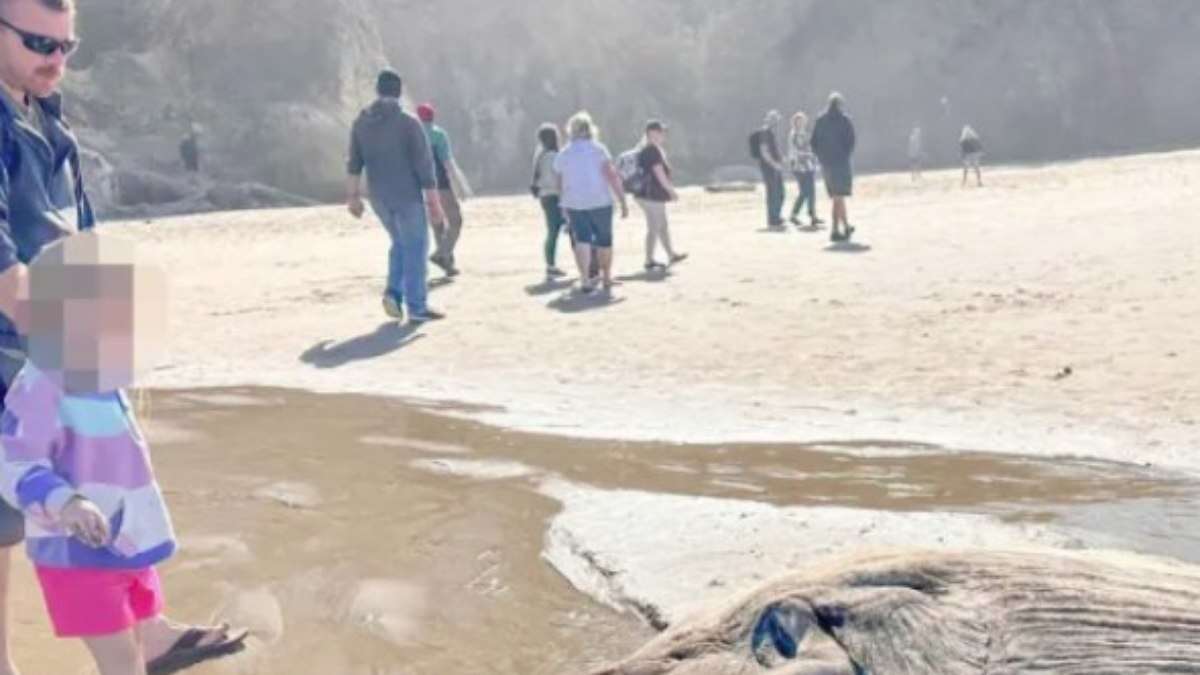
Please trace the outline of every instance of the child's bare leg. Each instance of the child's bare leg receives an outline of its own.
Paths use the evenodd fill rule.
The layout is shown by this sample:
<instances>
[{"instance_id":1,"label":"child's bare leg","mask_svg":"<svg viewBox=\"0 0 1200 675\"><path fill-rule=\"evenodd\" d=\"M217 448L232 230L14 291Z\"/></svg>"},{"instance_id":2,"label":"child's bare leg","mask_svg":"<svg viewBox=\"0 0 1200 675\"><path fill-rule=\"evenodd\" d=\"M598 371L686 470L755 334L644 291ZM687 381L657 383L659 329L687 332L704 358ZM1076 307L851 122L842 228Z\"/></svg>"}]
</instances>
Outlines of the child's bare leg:
<instances>
[{"instance_id":1,"label":"child's bare leg","mask_svg":"<svg viewBox=\"0 0 1200 675\"><path fill-rule=\"evenodd\" d=\"M8 602L11 564L13 547L9 546L0 548L0 675L18 675L18 671L12 661L10 651L9 628L9 609Z\"/></svg>"},{"instance_id":2,"label":"child's bare leg","mask_svg":"<svg viewBox=\"0 0 1200 675\"><path fill-rule=\"evenodd\" d=\"M105 636L84 638L84 642L97 664L100 675L146 675L145 660L137 635L132 628L120 633Z\"/></svg>"}]
</instances>

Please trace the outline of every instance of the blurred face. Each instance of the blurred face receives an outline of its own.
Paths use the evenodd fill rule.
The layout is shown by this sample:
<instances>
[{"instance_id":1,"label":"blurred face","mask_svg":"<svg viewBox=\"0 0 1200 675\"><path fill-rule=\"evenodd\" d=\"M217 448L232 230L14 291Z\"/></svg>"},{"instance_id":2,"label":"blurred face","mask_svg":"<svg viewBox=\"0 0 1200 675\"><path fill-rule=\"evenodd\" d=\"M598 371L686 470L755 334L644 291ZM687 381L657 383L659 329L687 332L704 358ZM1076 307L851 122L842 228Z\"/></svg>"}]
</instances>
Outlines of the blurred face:
<instances>
[{"instance_id":1,"label":"blurred face","mask_svg":"<svg viewBox=\"0 0 1200 675\"><path fill-rule=\"evenodd\" d=\"M0 18L12 26L0 25L0 78L8 89L16 93L27 93L36 97L46 97L58 88L64 74L68 57L60 48L47 55L43 55L29 48L25 43L43 38L59 41L75 40L75 18L73 12L63 12L50 9L37 0L0 0ZM26 35L22 36L18 31L23 31Z\"/></svg>"},{"instance_id":2,"label":"blurred face","mask_svg":"<svg viewBox=\"0 0 1200 675\"><path fill-rule=\"evenodd\" d=\"M666 134L665 130L650 130L647 134L648 140L655 145L662 145L666 139Z\"/></svg>"},{"instance_id":3,"label":"blurred face","mask_svg":"<svg viewBox=\"0 0 1200 675\"><path fill-rule=\"evenodd\" d=\"M31 268L30 301L29 357L40 369L58 378L65 389L73 393L91 393L112 391L130 385L138 374L153 366L163 347L165 331L165 276L160 268L137 263L123 242L106 243L93 240L74 246L56 259L37 259Z\"/></svg>"}]
</instances>

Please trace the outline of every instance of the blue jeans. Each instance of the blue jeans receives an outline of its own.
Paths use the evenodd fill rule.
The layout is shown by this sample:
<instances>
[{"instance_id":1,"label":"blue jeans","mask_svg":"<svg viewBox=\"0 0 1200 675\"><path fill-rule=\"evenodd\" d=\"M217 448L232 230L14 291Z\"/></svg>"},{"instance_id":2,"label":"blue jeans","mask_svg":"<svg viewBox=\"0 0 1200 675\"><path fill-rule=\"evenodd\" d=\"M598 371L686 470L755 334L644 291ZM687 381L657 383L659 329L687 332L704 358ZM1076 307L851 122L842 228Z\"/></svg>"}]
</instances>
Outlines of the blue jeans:
<instances>
[{"instance_id":1,"label":"blue jeans","mask_svg":"<svg viewBox=\"0 0 1200 675\"><path fill-rule=\"evenodd\" d=\"M816 219L816 207L815 172L810 171L806 172L794 172L799 188L799 194L794 204L791 216L795 219L799 214L806 201L808 205L808 213L812 218Z\"/></svg>"},{"instance_id":2,"label":"blue jeans","mask_svg":"<svg viewBox=\"0 0 1200 675\"><path fill-rule=\"evenodd\" d=\"M419 201L392 209L383 208L381 204L373 203L373 207L389 236L391 241L388 257L387 293L400 304L406 304L410 313L421 313L427 310L427 259L429 244L429 234L425 204Z\"/></svg>"},{"instance_id":3,"label":"blue jeans","mask_svg":"<svg viewBox=\"0 0 1200 675\"><path fill-rule=\"evenodd\" d=\"M783 173L764 163L761 167L766 191L766 202L768 225L776 226L783 224L782 211L785 198L785 193Z\"/></svg>"}]
</instances>

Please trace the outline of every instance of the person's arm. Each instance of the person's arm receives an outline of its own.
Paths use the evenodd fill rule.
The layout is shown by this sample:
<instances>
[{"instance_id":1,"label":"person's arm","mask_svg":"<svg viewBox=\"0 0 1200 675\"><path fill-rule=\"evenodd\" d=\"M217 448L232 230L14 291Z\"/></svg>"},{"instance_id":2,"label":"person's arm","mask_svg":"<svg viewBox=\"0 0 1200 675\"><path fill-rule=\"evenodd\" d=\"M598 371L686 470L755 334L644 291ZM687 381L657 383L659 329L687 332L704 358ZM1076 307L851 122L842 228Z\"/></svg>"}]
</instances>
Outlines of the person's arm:
<instances>
[{"instance_id":1,"label":"person's arm","mask_svg":"<svg viewBox=\"0 0 1200 675\"><path fill-rule=\"evenodd\" d=\"M848 153L853 153L856 145L856 135L853 123L847 118L847 147Z\"/></svg>"},{"instance_id":2,"label":"person's arm","mask_svg":"<svg viewBox=\"0 0 1200 675\"><path fill-rule=\"evenodd\" d=\"M535 151L533 160L532 175L530 186L530 191L534 198L539 198L539 184L540 180L542 151Z\"/></svg>"},{"instance_id":3,"label":"person's arm","mask_svg":"<svg viewBox=\"0 0 1200 675\"><path fill-rule=\"evenodd\" d=\"M660 162L655 164L652 170L655 177L667 193L671 201L678 201L678 195L674 186L669 176L663 163Z\"/></svg>"},{"instance_id":4,"label":"person's arm","mask_svg":"<svg viewBox=\"0 0 1200 675\"><path fill-rule=\"evenodd\" d=\"M346 186L346 199L349 212L356 218L360 218L365 211L362 198L361 175L365 166L365 162L360 145L356 134L352 130L350 142L348 163L347 167L348 175Z\"/></svg>"},{"instance_id":5,"label":"person's arm","mask_svg":"<svg viewBox=\"0 0 1200 675\"><path fill-rule=\"evenodd\" d=\"M619 201L620 207L620 213L622 218L628 217L628 207L626 194L622 182L621 178L615 167L610 159L606 159L603 166L603 172L612 190L616 195Z\"/></svg>"},{"instance_id":6,"label":"person's arm","mask_svg":"<svg viewBox=\"0 0 1200 675\"><path fill-rule=\"evenodd\" d=\"M53 462L53 453L57 446L59 397L52 385L44 381L18 384L20 393L8 400L9 406L3 415L11 417L0 433L0 497L44 526L58 527L91 547L100 548L110 543L111 535L108 519L98 506L78 492L68 478L57 472Z\"/></svg>"},{"instance_id":7,"label":"person's arm","mask_svg":"<svg viewBox=\"0 0 1200 675\"><path fill-rule=\"evenodd\" d=\"M771 151L770 146L764 139L760 143L760 157L762 157L763 161L778 171L783 171L783 167L781 163L777 161Z\"/></svg>"},{"instance_id":8,"label":"person's arm","mask_svg":"<svg viewBox=\"0 0 1200 675\"><path fill-rule=\"evenodd\" d=\"M23 382L20 377L10 390L17 394L9 396L4 416L10 418L0 433L0 496L11 505L33 516L57 520L64 506L76 495L76 491L69 481L54 470L52 459L58 433L59 396L49 381Z\"/></svg>"},{"instance_id":9,"label":"person's arm","mask_svg":"<svg viewBox=\"0 0 1200 675\"><path fill-rule=\"evenodd\" d=\"M9 178L6 166L0 162L0 310L16 327L18 332L24 334L27 322L28 276L26 267L19 259L10 221L9 204Z\"/></svg>"}]
</instances>

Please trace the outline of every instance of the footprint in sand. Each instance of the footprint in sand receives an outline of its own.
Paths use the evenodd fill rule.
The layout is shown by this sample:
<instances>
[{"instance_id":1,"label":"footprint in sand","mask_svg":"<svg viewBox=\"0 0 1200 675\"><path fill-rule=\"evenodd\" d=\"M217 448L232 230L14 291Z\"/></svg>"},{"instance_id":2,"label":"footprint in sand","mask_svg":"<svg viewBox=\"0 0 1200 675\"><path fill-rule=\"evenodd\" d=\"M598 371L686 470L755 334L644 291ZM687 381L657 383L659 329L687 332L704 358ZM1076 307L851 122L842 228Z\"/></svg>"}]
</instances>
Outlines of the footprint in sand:
<instances>
[{"instance_id":1,"label":"footprint in sand","mask_svg":"<svg viewBox=\"0 0 1200 675\"><path fill-rule=\"evenodd\" d=\"M427 592L421 587L398 580L375 579L360 581L353 593L348 610L349 621L375 635L398 645L410 644L421 628L421 617L427 605Z\"/></svg>"},{"instance_id":2,"label":"footprint in sand","mask_svg":"<svg viewBox=\"0 0 1200 675\"><path fill-rule=\"evenodd\" d=\"M215 615L218 620L248 629L256 640L269 644L275 644L284 636L285 628L282 607L276 595L265 587L251 590L233 590Z\"/></svg>"},{"instance_id":3,"label":"footprint in sand","mask_svg":"<svg viewBox=\"0 0 1200 675\"><path fill-rule=\"evenodd\" d=\"M311 509L320 505L322 501L318 491L315 487L307 483L291 482L284 481L269 484L255 490L253 494L257 498L268 501L274 501L290 508L301 509Z\"/></svg>"}]
</instances>

